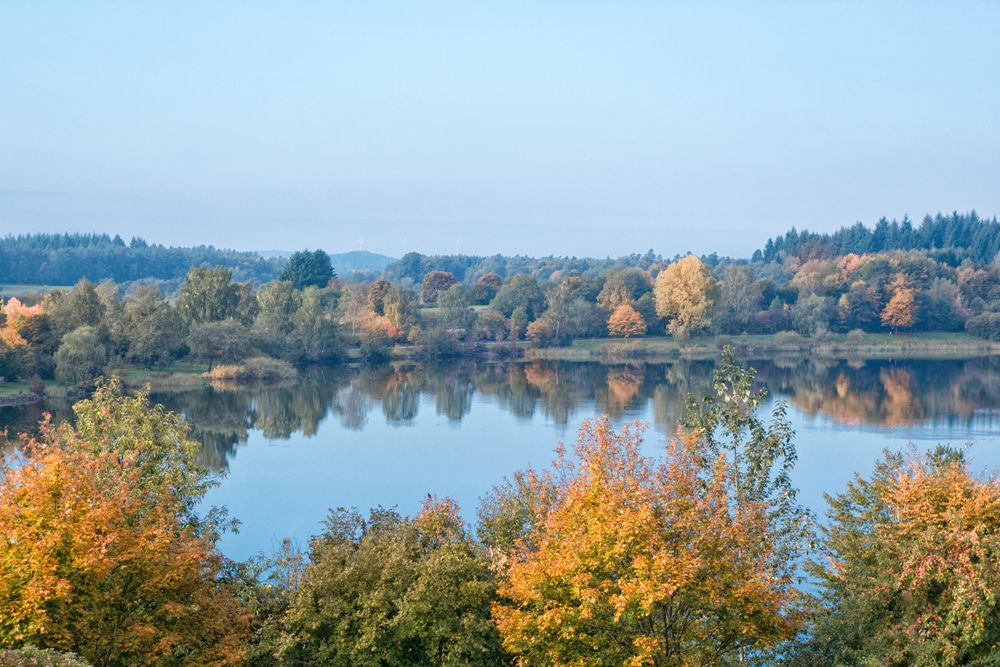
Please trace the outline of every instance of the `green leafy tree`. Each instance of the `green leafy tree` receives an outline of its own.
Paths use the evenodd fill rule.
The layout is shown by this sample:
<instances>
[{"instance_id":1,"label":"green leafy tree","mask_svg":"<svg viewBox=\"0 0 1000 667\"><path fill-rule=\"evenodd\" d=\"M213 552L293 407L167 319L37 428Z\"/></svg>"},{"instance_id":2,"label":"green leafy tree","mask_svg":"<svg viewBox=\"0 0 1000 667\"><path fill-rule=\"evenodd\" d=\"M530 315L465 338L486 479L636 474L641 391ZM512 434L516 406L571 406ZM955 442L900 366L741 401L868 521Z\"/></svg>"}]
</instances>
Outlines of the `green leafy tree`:
<instances>
[{"instance_id":1,"label":"green leafy tree","mask_svg":"<svg viewBox=\"0 0 1000 667\"><path fill-rule=\"evenodd\" d=\"M269 282L262 286L258 291L256 296L259 310L254 326L255 330L264 334L286 336L293 330L293 316L302 303L302 294L294 288L292 282L285 280Z\"/></svg>"},{"instance_id":2,"label":"green leafy tree","mask_svg":"<svg viewBox=\"0 0 1000 667\"><path fill-rule=\"evenodd\" d=\"M526 333L529 323L529 318L526 309L522 306L518 306L512 312L509 320L510 332L510 338L513 340L522 340Z\"/></svg>"},{"instance_id":3,"label":"green leafy tree","mask_svg":"<svg viewBox=\"0 0 1000 667\"><path fill-rule=\"evenodd\" d=\"M43 310L49 318L54 329L60 337L73 330L83 326L98 327L103 323L105 314L105 305L102 301L95 284L83 278L72 289L65 291L55 290L47 293L43 299L42 306Z\"/></svg>"},{"instance_id":4,"label":"green leafy tree","mask_svg":"<svg viewBox=\"0 0 1000 667\"><path fill-rule=\"evenodd\" d=\"M301 304L292 319L293 327L292 335L298 350L305 360L316 362L332 361L343 355L343 346L337 322L337 310L339 293L335 289L310 286L303 291Z\"/></svg>"},{"instance_id":5,"label":"green leafy tree","mask_svg":"<svg viewBox=\"0 0 1000 667\"><path fill-rule=\"evenodd\" d=\"M103 344L96 328L91 326L80 326L64 336L62 343L55 354L56 374L60 381L73 384L88 384L97 378L104 370L107 360L107 351Z\"/></svg>"},{"instance_id":6,"label":"green leafy tree","mask_svg":"<svg viewBox=\"0 0 1000 667\"><path fill-rule=\"evenodd\" d=\"M177 302L177 308L182 318L189 326L220 321L237 317L242 295L242 291L238 284L233 282L230 270L220 266L211 268L203 266L191 268L181 289Z\"/></svg>"},{"instance_id":7,"label":"green leafy tree","mask_svg":"<svg viewBox=\"0 0 1000 667\"><path fill-rule=\"evenodd\" d=\"M240 322L232 319L207 323L197 325L193 328L187 338L187 343L191 356L209 364L210 371L217 362L237 362L248 356L252 352L252 347L249 332Z\"/></svg>"},{"instance_id":8,"label":"green leafy tree","mask_svg":"<svg viewBox=\"0 0 1000 667\"><path fill-rule=\"evenodd\" d=\"M529 321L538 318L544 310L546 304L545 295L535 278L524 274L515 276L503 285L491 303L491 307L507 317L511 317L517 308L521 308Z\"/></svg>"},{"instance_id":9,"label":"green leafy tree","mask_svg":"<svg viewBox=\"0 0 1000 667\"><path fill-rule=\"evenodd\" d=\"M795 330L802 334L811 335L827 329L835 311L832 299L828 297L815 294L807 294L799 298L792 309L792 322Z\"/></svg>"},{"instance_id":10,"label":"green leafy tree","mask_svg":"<svg viewBox=\"0 0 1000 667\"><path fill-rule=\"evenodd\" d=\"M125 306L121 324L121 332L127 344L127 351L125 357L128 361L150 367L167 365L177 357L184 344L183 325L177 312L166 300L158 288L150 286L143 286L136 289L130 296Z\"/></svg>"},{"instance_id":11,"label":"green leafy tree","mask_svg":"<svg viewBox=\"0 0 1000 667\"><path fill-rule=\"evenodd\" d=\"M294 288L300 290L310 286L317 287L326 287L335 276L329 255L324 251L320 249L313 251L297 251L289 258L278 279L290 282Z\"/></svg>"},{"instance_id":12,"label":"green leafy tree","mask_svg":"<svg viewBox=\"0 0 1000 667\"><path fill-rule=\"evenodd\" d=\"M352 666L359 665L495 665L507 662L489 613L495 590L487 559L465 530L454 503L429 501L416 519L406 519L388 510L374 509L367 519L348 509L331 512L325 533L312 541L308 564L295 585L287 611L266 628L264 646L269 649L268 664Z\"/></svg>"},{"instance_id":13,"label":"green leafy tree","mask_svg":"<svg viewBox=\"0 0 1000 667\"><path fill-rule=\"evenodd\" d=\"M453 285L447 290L439 295L437 301L440 312L440 319L443 326L450 329L459 329L470 330L474 325L476 316L469 303L468 290L463 285Z\"/></svg>"}]
</instances>

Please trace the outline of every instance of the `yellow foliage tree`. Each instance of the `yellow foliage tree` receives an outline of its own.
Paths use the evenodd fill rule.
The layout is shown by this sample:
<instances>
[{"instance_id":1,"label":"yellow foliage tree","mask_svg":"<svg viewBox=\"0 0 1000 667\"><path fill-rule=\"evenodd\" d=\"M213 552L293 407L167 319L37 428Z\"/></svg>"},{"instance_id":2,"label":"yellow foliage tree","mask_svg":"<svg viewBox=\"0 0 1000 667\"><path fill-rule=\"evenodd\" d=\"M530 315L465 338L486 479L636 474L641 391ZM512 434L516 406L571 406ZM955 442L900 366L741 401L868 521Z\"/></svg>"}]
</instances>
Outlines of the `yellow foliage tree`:
<instances>
[{"instance_id":1,"label":"yellow foliage tree","mask_svg":"<svg viewBox=\"0 0 1000 667\"><path fill-rule=\"evenodd\" d=\"M528 532L497 559L505 569L493 613L506 648L524 664L571 665L678 665L713 664L765 651L794 636L799 624L788 573L773 570L767 503L733 502L735 476L724 455L711 455L694 434L671 442L662 463L640 455L641 426L615 432L607 418L582 426L574 460L559 448L553 473L517 477L532 488L520 496L521 514L534 518Z\"/></svg>"},{"instance_id":2,"label":"yellow foliage tree","mask_svg":"<svg viewBox=\"0 0 1000 667\"><path fill-rule=\"evenodd\" d=\"M692 333L707 326L716 288L716 281L710 268L696 256L689 255L671 264L657 276L654 291L655 304L657 315L669 318L668 331L679 339L685 339Z\"/></svg>"}]
</instances>

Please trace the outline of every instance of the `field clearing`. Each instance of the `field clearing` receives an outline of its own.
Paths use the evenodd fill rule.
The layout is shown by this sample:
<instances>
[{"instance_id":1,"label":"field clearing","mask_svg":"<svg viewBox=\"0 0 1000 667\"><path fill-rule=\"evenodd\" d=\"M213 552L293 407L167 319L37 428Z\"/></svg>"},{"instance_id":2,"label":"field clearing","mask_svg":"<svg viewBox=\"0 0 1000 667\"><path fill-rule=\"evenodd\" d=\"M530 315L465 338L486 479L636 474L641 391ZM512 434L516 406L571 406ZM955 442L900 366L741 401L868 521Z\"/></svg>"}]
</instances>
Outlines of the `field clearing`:
<instances>
[{"instance_id":1,"label":"field clearing","mask_svg":"<svg viewBox=\"0 0 1000 667\"><path fill-rule=\"evenodd\" d=\"M15 297L39 297L47 292L71 289L73 286L59 285L29 284L5 284L0 286L0 297L6 298Z\"/></svg>"}]
</instances>

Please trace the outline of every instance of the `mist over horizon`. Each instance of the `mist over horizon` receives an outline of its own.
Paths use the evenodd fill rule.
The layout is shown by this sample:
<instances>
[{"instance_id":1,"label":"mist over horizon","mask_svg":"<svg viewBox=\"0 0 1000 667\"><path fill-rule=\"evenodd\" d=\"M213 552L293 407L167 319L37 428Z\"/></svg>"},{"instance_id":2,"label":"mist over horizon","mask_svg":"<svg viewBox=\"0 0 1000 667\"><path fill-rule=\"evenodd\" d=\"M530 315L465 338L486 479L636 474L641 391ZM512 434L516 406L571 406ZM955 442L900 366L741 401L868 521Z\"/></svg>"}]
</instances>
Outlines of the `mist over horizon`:
<instances>
[{"instance_id":1,"label":"mist over horizon","mask_svg":"<svg viewBox=\"0 0 1000 667\"><path fill-rule=\"evenodd\" d=\"M668 256L686 252L744 256L791 227L826 232L861 221L976 209L984 218L1000 214L1000 91L995 74L1000 68L1000 5L993 3L818 3L809 5L717 3L667 7L658 3L478 6L460 3L281 6L251 1L236 7L185 2L159 7L97 2L74 6L7 3L0 10L0 87L11 102L0 107L0 218L3 232L119 232L173 245L209 244L246 250L321 247L335 251L365 249L395 257L409 251L431 253L617 256L651 249Z\"/></svg>"}]
</instances>

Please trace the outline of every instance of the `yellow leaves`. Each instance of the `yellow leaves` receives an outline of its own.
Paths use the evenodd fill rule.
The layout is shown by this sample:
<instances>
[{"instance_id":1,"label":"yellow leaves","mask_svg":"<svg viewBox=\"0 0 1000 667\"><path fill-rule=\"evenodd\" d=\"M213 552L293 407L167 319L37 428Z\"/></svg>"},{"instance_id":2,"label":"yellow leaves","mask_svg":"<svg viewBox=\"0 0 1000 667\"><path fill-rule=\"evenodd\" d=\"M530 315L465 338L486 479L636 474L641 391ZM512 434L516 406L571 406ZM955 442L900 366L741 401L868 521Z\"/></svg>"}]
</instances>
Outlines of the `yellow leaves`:
<instances>
[{"instance_id":1,"label":"yellow leaves","mask_svg":"<svg viewBox=\"0 0 1000 667\"><path fill-rule=\"evenodd\" d=\"M222 655L237 656L247 628L246 612L240 609L233 592L218 582L221 563L212 541L186 525L170 482L140 477L135 453L127 449L101 451L67 426L57 428L43 422L41 440L24 442L22 461L4 460L0 466L0 623L0 644L30 642L43 647L78 650L123 664L153 663L183 644L193 663L226 661Z\"/></svg>"},{"instance_id":2,"label":"yellow leaves","mask_svg":"<svg viewBox=\"0 0 1000 667\"><path fill-rule=\"evenodd\" d=\"M561 453L554 466L561 474L550 480L552 504L534 508L542 518L535 532L522 539L511 556L500 589L502 602L494 606L494 616L507 649L531 662L590 665L587 650L596 650L592 660L602 663L647 664L656 656L678 661L689 651L710 651L710 646L689 640L709 634L712 615L733 615L747 627L738 631L751 643L770 645L794 631L794 625L782 615L790 603L783 581L773 577L760 561L768 552L765 508L752 505L735 510L729 502L732 479L723 456L712 460L706 477L697 438L687 435L671 443L662 464L639 454L642 428L627 428L617 434L606 419L583 424L576 450L577 462L570 462Z\"/></svg>"},{"instance_id":3,"label":"yellow leaves","mask_svg":"<svg viewBox=\"0 0 1000 667\"><path fill-rule=\"evenodd\" d=\"M656 311L659 316L672 318L669 330L675 335L682 338L707 325L716 287L716 281L710 269L698 258L691 254L669 265L657 277L654 289Z\"/></svg>"}]
</instances>

